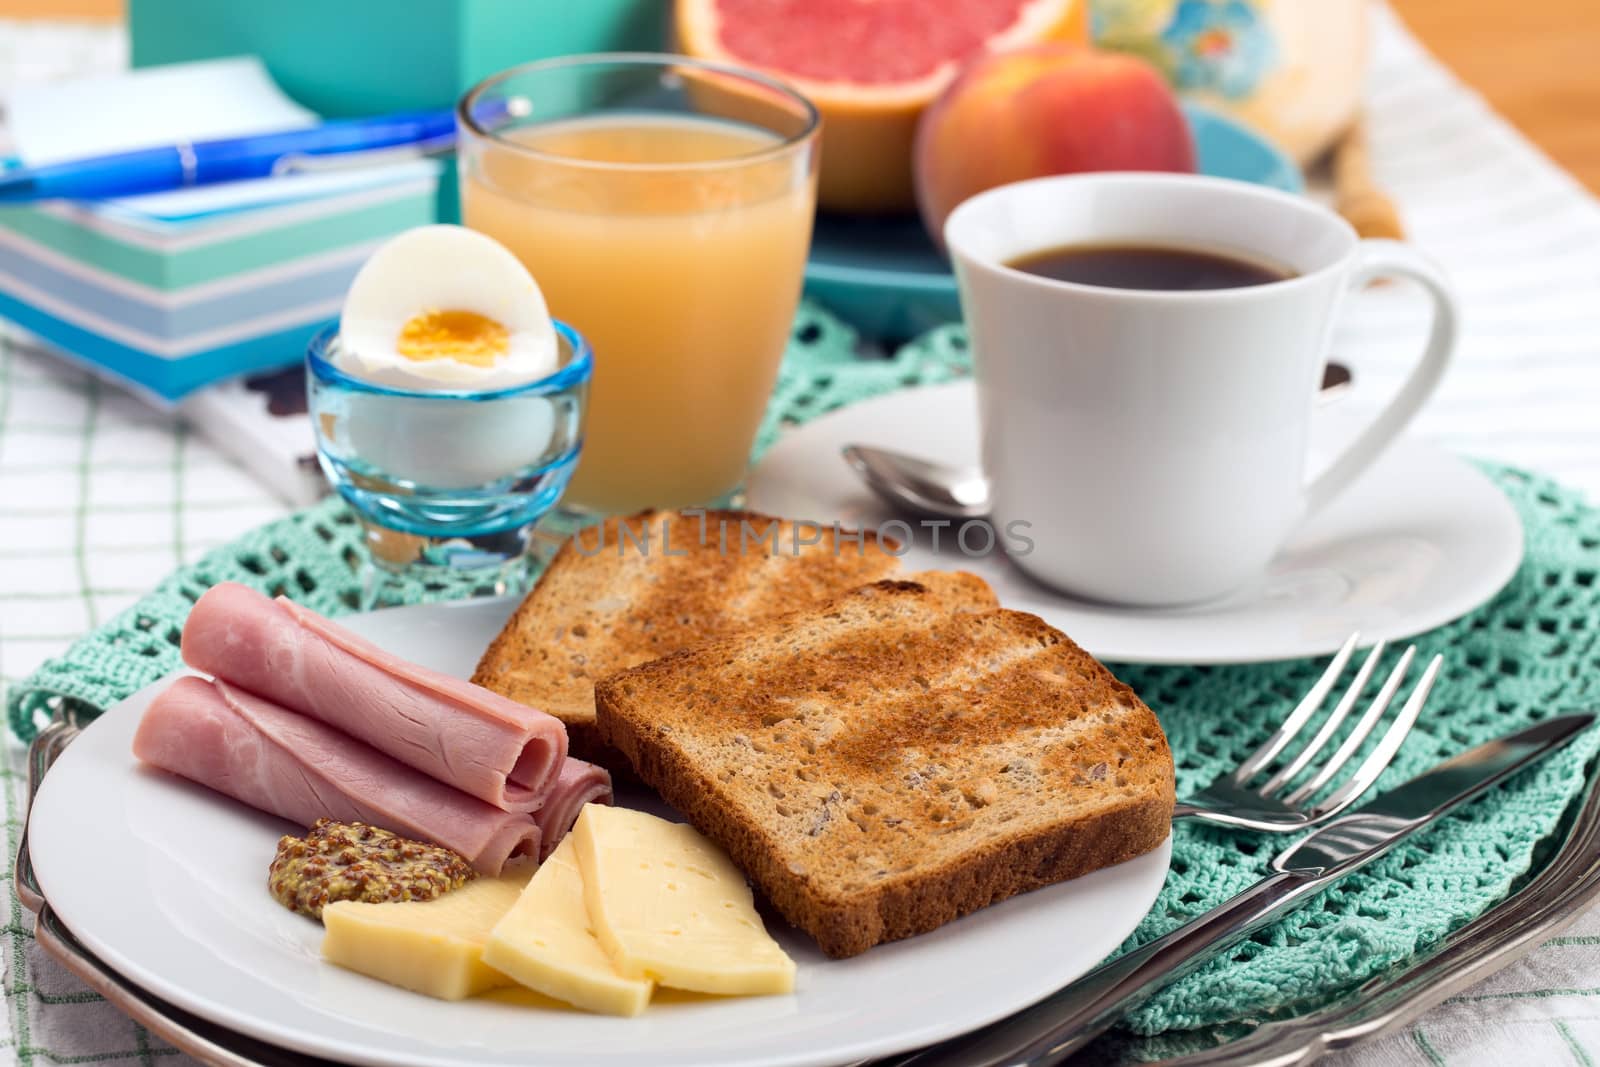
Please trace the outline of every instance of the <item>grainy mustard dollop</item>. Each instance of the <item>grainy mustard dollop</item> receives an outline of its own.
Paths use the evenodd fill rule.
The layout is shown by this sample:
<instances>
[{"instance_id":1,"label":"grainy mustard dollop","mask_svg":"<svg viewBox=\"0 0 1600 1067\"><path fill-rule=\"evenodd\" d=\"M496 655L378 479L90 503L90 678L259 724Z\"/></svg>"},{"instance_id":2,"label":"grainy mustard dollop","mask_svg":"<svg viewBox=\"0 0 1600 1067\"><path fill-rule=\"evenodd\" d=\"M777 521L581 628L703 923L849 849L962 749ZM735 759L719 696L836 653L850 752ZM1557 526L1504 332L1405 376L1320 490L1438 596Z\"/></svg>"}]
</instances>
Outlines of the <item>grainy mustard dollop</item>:
<instances>
[{"instance_id":1,"label":"grainy mustard dollop","mask_svg":"<svg viewBox=\"0 0 1600 1067\"><path fill-rule=\"evenodd\" d=\"M323 906L339 900L374 902L431 900L463 885L475 875L468 862L452 850L403 838L389 831L361 823L337 823L323 817L304 837L283 836L269 871L268 887L272 897L289 909L320 920Z\"/></svg>"}]
</instances>

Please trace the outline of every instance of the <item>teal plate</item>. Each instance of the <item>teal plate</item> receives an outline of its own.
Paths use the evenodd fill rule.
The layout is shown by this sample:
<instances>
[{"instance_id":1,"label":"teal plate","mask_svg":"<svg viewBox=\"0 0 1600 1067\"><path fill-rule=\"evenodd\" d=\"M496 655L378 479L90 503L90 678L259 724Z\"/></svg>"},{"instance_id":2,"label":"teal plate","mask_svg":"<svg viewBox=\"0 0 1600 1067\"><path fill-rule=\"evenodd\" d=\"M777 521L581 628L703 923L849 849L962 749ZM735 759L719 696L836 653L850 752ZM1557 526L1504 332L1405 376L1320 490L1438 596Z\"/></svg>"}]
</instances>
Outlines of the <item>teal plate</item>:
<instances>
[{"instance_id":1,"label":"teal plate","mask_svg":"<svg viewBox=\"0 0 1600 1067\"><path fill-rule=\"evenodd\" d=\"M867 219L825 215L818 216L806 276L806 294L849 322L868 337L887 340L905 339L934 326L959 319L960 310L955 280L944 257L935 249L917 218ZM1304 182L1296 165L1275 146L1235 120L1191 104L1182 105L1195 137L1200 172L1208 175L1247 181L1293 192L1303 192Z\"/></svg>"}]
</instances>

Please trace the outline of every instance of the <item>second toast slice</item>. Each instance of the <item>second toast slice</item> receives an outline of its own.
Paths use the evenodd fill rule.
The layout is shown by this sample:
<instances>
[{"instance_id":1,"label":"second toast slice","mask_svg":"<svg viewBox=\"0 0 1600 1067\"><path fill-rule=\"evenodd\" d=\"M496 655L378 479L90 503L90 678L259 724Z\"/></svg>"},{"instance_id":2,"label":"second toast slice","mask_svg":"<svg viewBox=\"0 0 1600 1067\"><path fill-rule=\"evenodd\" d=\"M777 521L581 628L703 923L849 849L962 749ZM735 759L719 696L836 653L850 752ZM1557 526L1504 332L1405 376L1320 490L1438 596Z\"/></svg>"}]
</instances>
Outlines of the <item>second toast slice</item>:
<instances>
[{"instance_id":1,"label":"second toast slice","mask_svg":"<svg viewBox=\"0 0 1600 1067\"><path fill-rule=\"evenodd\" d=\"M601 742L595 727L593 683L605 675L821 601L897 569L896 546L869 531L853 534L748 512L653 512L613 519L575 536L564 546L479 661L472 682L560 718L567 727L571 755L613 767L618 757Z\"/></svg>"}]
</instances>

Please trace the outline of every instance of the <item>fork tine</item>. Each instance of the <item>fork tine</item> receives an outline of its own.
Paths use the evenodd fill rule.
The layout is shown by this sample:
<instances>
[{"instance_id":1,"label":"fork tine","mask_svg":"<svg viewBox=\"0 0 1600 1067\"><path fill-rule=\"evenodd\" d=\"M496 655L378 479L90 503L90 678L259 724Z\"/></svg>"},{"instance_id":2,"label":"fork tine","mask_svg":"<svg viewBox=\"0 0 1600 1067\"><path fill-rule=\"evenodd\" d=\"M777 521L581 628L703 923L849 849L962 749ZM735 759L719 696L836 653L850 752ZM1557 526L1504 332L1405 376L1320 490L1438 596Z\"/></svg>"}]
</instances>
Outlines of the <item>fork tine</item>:
<instances>
[{"instance_id":1,"label":"fork tine","mask_svg":"<svg viewBox=\"0 0 1600 1067\"><path fill-rule=\"evenodd\" d=\"M1300 773L1323 748L1346 718L1364 691L1386 648L1386 642L1380 640L1372 649L1340 701L1314 737L1291 762L1271 777L1259 790L1262 795L1271 796L1280 791Z\"/></svg>"},{"instance_id":2,"label":"fork tine","mask_svg":"<svg viewBox=\"0 0 1600 1067\"><path fill-rule=\"evenodd\" d=\"M1356 753L1380 720L1407 674L1416 652L1415 646L1408 646L1370 706L1337 751L1308 782L1294 791L1285 801L1291 804L1299 804L1312 796L1332 779Z\"/></svg>"},{"instance_id":3,"label":"fork tine","mask_svg":"<svg viewBox=\"0 0 1600 1067\"><path fill-rule=\"evenodd\" d=\"M1359 631L1348 637L1322 675L1278 729L1233 772L1233 780L1241 785L1271 762L1320 707L1343 671L1359 640Z\"/></svg>"},{"instance_id":4,"label":"fork tine","mask_svg":"<svg viewBox=\"0 0 1600 1067\"><path fill-rule=\"evenodd\" d=\"M1389 765L1417 719L1427 699L1443 661L1442 655L1436 655L1431 661L1394 722L1352 778L1312 811L1313 819L1323 819L1336 814L1353 803L1365 793Z\"/></svg>"}]
</instances>

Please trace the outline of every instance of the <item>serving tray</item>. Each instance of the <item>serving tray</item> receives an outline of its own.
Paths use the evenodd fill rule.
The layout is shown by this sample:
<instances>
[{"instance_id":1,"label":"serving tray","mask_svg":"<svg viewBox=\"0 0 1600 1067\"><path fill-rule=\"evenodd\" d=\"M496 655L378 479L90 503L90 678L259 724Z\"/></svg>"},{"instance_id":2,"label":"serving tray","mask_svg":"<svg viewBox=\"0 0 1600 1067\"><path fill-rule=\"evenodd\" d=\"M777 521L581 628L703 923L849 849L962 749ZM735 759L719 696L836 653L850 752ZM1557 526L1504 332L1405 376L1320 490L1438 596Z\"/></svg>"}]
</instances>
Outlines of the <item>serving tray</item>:
<instances>
[{"instance_id":1,"label":"serving tray","mask_svg":"<svg viewBox=\"0 0 1600 1067\"><path fill-rule=\"evenodd\" d=\"M1087 1047L1079 1062L1164 1064L1168 1067L1206 1067L1243 1061L1283 1066L1311 1063L1326 1053L1396 1031L1433 1006L1518 959L1571 923L1600 893L1600 789L1592 766L1587 787L1570 809L1543 860L1505 900L1392 971L1368 981L1332 1003L1302 1015L1245 1026L1144 1040L1114 1034ZM202 1063L224 1067L284 1067L332 1063L276 1047L218 1026L166 1003L123 978L86 949L56 917L33 875L25 826L14 868L18 898L35 916L35 938L48 954L134 1020ZM73 722L52 723L32 742L28 761L29 804L46 772L80 730ZM1170 1052L1180 1041L1197 1047L1162 1059L1155 1042Z\"/></svg>"}]
</instances>

